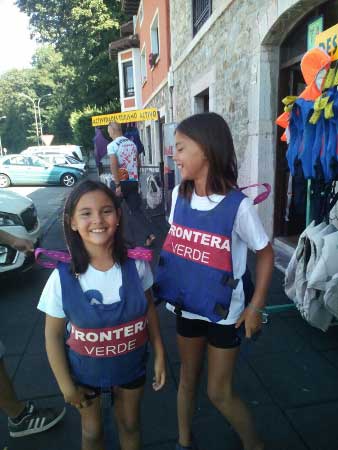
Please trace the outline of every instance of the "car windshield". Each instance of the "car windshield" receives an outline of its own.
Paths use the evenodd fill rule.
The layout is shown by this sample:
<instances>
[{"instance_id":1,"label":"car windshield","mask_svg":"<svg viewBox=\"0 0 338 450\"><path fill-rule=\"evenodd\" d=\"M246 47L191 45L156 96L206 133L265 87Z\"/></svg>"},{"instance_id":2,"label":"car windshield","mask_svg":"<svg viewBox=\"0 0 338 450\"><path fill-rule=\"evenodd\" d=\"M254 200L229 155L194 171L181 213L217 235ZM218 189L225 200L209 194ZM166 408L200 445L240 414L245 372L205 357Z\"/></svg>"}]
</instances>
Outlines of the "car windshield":
<instances>
[{"instance_id":1,"label":"car windshield","mask_svg":"<svg viewBox=\"0 0 338 450\"><path fill-rule=\"evenodd\" d=\"M78 164L80 163L79 160L76 159L76 158L69 156L65 159L67 159L69 163L74 164Z\"/></svg>"}]
</instances>

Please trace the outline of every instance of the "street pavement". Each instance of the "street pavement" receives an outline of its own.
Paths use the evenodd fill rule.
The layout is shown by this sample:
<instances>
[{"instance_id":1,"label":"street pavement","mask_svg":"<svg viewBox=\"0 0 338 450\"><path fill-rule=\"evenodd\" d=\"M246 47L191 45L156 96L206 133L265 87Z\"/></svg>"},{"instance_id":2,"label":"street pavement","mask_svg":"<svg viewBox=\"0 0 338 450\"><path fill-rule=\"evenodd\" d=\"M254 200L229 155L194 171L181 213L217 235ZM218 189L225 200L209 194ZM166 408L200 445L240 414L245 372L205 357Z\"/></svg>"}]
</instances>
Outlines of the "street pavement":
<instances>
[{"instance_id":1,"label":"street pavement","mask_svg":"<svg viewBox=\"0 0 338 450\"><path fill-rule=\"evenodd\" d=\"M266 450L338 450L338 327L331 327L327 333L314 329L301 319L297 310L271 315L261 337L254 343L244 342L234 377L235 387L250 407L256 420L257 428L266 441ZM7 347L6 364L20 399L34 399L38 405L63 407L63 400L49 366L44 347L44 317L36 308L39 296L50 271L39 267L34 267L30 272L1 281L0 319L1 323L0 334ZM175 319L161 304L158 308L167 359L167 384L162 391L155 393L151 387L152 377L151 360L148 367L148 379L142 406L143 448L149 450L174 450L177 436L176 409L176 396L179 378L179 360L175 339ZM0 412L0 450L80 450L80 423L77 411L67 405L67 414L61 423L45 433L29 437L13 439L8 437L6 417ZM208 401L206 390L206 370L205 366L198 396L197 410L193 423L193 434L199 450L242 450L241 445L234 431ZM62 194L45 217L43 246L47 248L65 248L61 226ZM283 292L283 274L275 269L268 299L270 306L289 302ZM163 215L152 218L158 237L155 250L157 256L165 235L166 223ZM249 256L249 265L254 271L254 255Z\"/></svg>"}]
</instances>

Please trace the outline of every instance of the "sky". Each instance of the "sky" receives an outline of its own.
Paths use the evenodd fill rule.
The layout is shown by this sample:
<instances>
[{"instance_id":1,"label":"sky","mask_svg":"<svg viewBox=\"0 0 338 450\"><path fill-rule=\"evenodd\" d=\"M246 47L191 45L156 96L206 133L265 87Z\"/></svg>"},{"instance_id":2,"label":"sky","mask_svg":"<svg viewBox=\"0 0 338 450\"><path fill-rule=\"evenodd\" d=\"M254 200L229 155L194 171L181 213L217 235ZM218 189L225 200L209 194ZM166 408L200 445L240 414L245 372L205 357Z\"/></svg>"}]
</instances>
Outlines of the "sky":
<instances>
[{"instance_id":1,"label":"sky","mask_svg":"<svg viewBox=\"0 0 338 450\"><path fill-rule=\"evenodd\" d=\"M26 68L30 66L31 58L37 46L34 40L30 40L29 23L29 18L16 7L13 0L0 0L0 74L12 68Z\"/></svg>"}]
</instances>

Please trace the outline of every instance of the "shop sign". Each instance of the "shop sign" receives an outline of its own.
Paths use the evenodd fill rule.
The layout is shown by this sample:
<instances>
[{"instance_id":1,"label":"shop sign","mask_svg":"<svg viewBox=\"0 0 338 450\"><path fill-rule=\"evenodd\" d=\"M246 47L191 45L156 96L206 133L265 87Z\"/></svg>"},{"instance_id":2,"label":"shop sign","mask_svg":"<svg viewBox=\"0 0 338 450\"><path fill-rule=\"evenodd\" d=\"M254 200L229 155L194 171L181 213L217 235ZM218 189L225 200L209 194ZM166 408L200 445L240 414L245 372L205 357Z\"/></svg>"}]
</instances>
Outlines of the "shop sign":
<instances>
[{"instance_id":1,"label":"shop sign","mask_svg":"<svg viewBox=\"0 0 338 450\"><path fill-rule=\"evenodd\" d=\"M126 123L132 122L147 121L154 121L158 120L158 110L155 108L148 108L148 109L128 111L126 112L115 113L97 116L92 116L92 126L96 127L97 126L102 126L107 125L111 122Z\"/></svg>"},{"instance_id":2,"label":"shop sign","mask_svg":"<svg viewBox=\"0 0 338 450\"><path fill-rule=\"evenodd\" d=\"M315 45L320 47L324 49L331 57L333 61L338 59L338 24L317 35L315 41Z\"/></svg>"},{"instance_id":3,"label":"shop sign","mask_svg":"<svg viewBox=\"0 0 338 450\"><path fill-rule=\"evenodd\" d=\"M323 16L319 16L314 20L307 25L307 50L309 50L315 47L315 40L317 35L323 31Z\"/></svg>"}]
</instances>

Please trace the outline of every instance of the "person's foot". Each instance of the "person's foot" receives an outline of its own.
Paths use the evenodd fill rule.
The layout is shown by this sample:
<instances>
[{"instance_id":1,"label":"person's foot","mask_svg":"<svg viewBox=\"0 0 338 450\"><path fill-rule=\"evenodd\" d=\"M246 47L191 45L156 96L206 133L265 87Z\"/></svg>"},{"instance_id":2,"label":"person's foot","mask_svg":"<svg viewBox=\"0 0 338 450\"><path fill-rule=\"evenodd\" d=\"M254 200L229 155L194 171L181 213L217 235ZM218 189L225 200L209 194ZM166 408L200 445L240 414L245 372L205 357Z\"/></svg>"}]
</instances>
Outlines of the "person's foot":
<instances>
[{"instance_id":1,"label":"person's foot","mask_svg":"<svg viewBox=\"0 0 338 450\"><path fill-rule=\"evenodd\" d=\"M31 401L27 402L25 409L27 411L17 419L8 418L8 427L10 436L14 438L21 437L46 431L58 423L64 416L66 411L65 408L59 410L52 408L37 408Z\"/></svg>"},{"instance_id":2,"label":"person's foot","mask_svg":"<svg viewBox=\"0 0 338 450\"><path fill-rule=\"evenodd\" d=\"M155 239L156 241L156 236L154 234L150 234L146 239L144 246L147 247L152 247L154 243Z\"/></svg>"}]
</instances>

